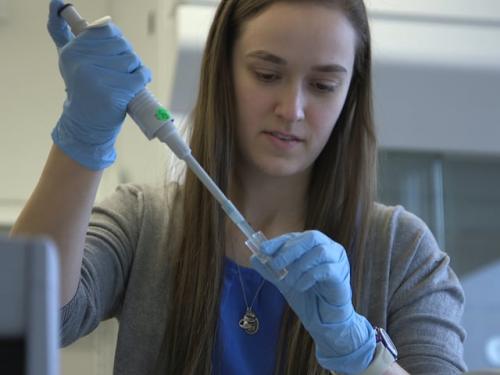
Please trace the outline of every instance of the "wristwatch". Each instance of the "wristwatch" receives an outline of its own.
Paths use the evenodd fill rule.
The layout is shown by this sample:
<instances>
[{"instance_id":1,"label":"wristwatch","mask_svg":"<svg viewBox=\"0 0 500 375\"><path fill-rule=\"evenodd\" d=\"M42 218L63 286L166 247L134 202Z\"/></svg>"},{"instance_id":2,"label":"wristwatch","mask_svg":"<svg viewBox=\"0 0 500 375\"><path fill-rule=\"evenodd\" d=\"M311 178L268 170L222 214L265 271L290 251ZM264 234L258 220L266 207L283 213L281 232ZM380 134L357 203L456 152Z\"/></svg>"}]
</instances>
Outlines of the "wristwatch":
<instances>
[{"instance_id":1,"label":"wristwatch","mask_svg":"<svg viewBox=\"0 0 500 375\"><path fill-rule=\"evenodd\" d=\"M383 328L378 327L374 326L376 340L377 344L380 343L388 350L393 357L395 362L396 359L397 361L398 353L398 352L393 342L387 333Z\"/></svg>"},{"instance_id":2,"label":"wristwatch","mask_svg":"<svg viewBox=\"0 0 500 375\"><path fill-rule=\"evenodd\" d=\"M369 366L361 375L382 375L397 359L398 353L396 347L387 333L383 328L378 327L374 327L375 335L377 344L375 354L373 359Z\"/></svg>"}]
</instances>

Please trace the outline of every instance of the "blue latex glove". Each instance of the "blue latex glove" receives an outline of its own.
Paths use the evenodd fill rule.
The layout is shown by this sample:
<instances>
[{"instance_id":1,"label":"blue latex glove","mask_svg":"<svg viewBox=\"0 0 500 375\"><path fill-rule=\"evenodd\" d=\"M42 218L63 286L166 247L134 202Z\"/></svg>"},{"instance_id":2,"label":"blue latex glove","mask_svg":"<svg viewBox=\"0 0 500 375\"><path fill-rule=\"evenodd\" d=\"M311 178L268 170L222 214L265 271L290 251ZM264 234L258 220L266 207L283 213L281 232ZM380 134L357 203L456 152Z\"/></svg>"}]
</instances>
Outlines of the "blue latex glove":
<instances>
[{"instance_id":1,"label":"blue latex glove","mask_svg":"<svg viewBox=\"0 0 500 375\"><path fill-rule=\"evenodd\" d=\"M289 233L261 243L261 252L271 257L269 264L274 270L288 269L288 275L281 281L260 263L254 255L251 260L253 267L266 279L274 284L281 292L315 342L318 362L326 369L345 374L356 374L365 370L369 365L375 352L376 342L373 327L364 317L356 313L352 304L352 293L350 285L350 266L344 248L319 231L308 231L301 233Z\"/></svg>"},{"instance_id":2,"label":"blue latex glove","mask_svg":"<svg viewBox=\"0 0 500 375\"><path fill-rule=\"evenodd\" d=\"M70 30L69 26L63 18L58 15L58 11L64 4L64 2L57 0L51 0L49 7L49 16L47 26L47 28L57 48L61 48L69 42L74 37Z\"/></svg>"},{"instance_id":3,"label":"blue latex glove","mask_svg":"<svg viewBox=\"0 0 500 375\"><path fill-rule=\"evenodd\" d=\"M57 13L63 3L59 0L52 0L50 4L49 18L47 28L59 51L59 67L66 86L67 96L62 114L52 133L52 139L69 157L91 170L101 170L112 164L116 157L114 146L115 141L125 117L128 103L142 90L151 79L150 71L144 67L130 45L123 37L119 29L112 23L102 27L85 30L75 39L67 24Z\"/></svg>"}]
</instances>

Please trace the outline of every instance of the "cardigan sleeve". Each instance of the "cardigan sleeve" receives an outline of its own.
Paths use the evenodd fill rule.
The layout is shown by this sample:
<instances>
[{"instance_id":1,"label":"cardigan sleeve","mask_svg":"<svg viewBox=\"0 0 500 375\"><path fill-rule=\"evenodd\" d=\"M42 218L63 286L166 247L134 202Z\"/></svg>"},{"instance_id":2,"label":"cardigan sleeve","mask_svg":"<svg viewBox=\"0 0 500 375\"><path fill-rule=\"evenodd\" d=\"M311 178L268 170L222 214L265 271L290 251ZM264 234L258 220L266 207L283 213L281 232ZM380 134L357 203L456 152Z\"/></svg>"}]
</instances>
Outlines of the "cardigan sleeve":
<instances>
[{"instance_id":1,"label":"cardigan sleeve","mask_svg":"<svg viewBox=\"0 0 500 375\"><path fill-rule=\"evenodd\" d=\"M112 195L93 208L86 238L79 285L75 295L70 302L61 308L61 346L67 346L79 338L90 333L96 328L100 321L116 316L119 312L121 303L126 287L129 272L133 259L141 223L142 209L142 190L136 186L130 185L123 185L118 187Z\"/></svg>"},{"instance_id":2,"label":"cardigan sleeve","mask_svg":"<svg viewBox=\"0 0 500 375\"><path fill-rule=\"evenodd\" d=\"M421 219L397 206L393 211L387 227L389 235L388 240L388 278L386 316L386 328L397 347L399 352L398 363L411 374L457 374L467 370L463 358L463 343L465 339L465 331L461 325L464 303L464 292L456 275L451 268L449 256L440 249L432 233Z\"/></svg>"}]
</instances>

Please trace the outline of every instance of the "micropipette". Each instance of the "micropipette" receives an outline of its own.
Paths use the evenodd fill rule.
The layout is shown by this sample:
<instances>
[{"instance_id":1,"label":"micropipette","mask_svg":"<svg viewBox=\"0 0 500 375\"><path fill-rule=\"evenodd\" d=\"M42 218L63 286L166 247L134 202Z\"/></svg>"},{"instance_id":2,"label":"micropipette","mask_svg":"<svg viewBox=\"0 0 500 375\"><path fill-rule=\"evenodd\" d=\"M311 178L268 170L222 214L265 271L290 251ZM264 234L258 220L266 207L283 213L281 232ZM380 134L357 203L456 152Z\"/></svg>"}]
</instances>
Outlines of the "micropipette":
<instances>
[{"instance_id":1,"label":"micropipette","mask_svg":"<svg viewBox=\"0 0 500 375\"><path fill-rule=\"evenodd\" d=\"M247 239L245 244L258 259L263 264L272 272L282 279L288 274L286 268L276 272L268 265L269 257L260 252L260 244L267 239L261 231L255 231L229 199L224 194L192 155L189 147L179 134L173 124L174 120L169 112L162 106L148 89L143 89L128 105L127 112L149 140L157 138L164 143L175 153L177 157L185 161L188 166L210 192L219 203L228 216L237 226ZM66 20L75 36L89 28L103 27L111 21L111 17L107 16L90 23L80 16L72 4L64 4L57 13Z\"/></svg>"}]
</instances>

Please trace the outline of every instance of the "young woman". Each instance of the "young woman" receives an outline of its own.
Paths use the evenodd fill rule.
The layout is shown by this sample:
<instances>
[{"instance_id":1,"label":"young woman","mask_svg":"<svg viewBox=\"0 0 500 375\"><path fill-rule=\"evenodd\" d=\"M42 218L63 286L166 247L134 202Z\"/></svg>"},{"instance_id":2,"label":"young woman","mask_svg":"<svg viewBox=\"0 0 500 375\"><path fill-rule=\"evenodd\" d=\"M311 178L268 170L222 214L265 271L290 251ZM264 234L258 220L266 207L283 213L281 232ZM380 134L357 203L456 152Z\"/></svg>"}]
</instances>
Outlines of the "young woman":
<instances>
[{"instance_id":1,"label":"young woman","mask_svg":"<svg viewBox=\"0 0 500 375\"><path fill-rule=\"evenodd\" d=\"M194 155L252 225L271 239L263 243L261 251L270 257L269 266L276 271L286 268L289 272L282 280L249 254L244 238L197 179L188 171L182 181L161 186L121 185L113 195L91 210L102 172L115 158L113 145L131 99L150 81L150 74L114 25L88 30L75 39L57 13L62 3L52 0L48 28L60 52L60 68L69 94L52 136L54 144L39 182L11 233L46 233L58 243L61 262L62 339L64 346L93 330L102 320L117 316L120 323L115 362L115 374L320 374L333 372L345 374L455 374L465 370L462 355L464 332L460 325L464 296L457 279L426 225L401 207L387 207L374 203L376 151L371 98L371 46L366 10L362 0L222 0L217 10L204 53L198 99L192 115L191 147Z\"/></svg>"}]
</instances>

